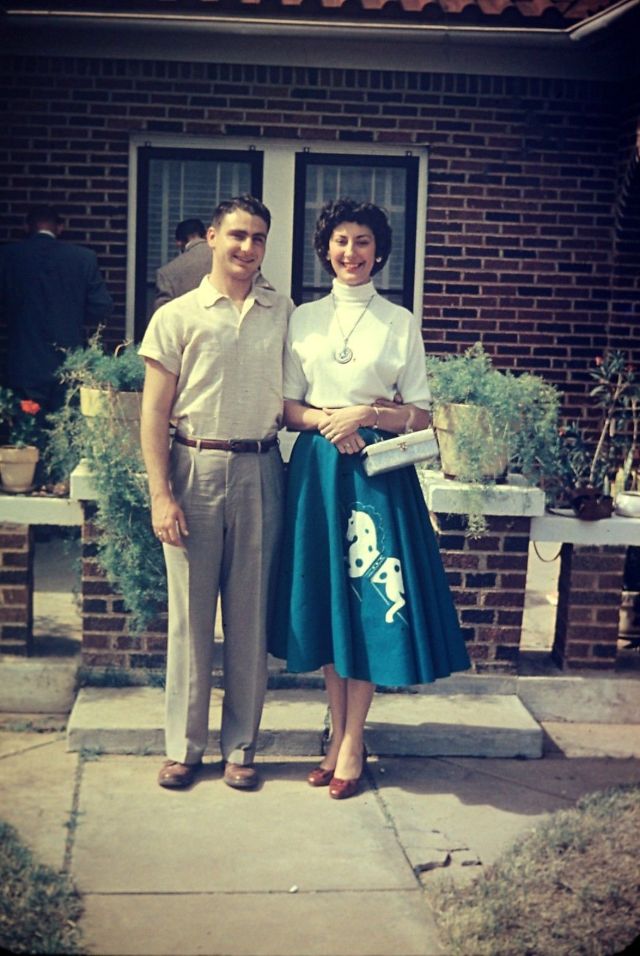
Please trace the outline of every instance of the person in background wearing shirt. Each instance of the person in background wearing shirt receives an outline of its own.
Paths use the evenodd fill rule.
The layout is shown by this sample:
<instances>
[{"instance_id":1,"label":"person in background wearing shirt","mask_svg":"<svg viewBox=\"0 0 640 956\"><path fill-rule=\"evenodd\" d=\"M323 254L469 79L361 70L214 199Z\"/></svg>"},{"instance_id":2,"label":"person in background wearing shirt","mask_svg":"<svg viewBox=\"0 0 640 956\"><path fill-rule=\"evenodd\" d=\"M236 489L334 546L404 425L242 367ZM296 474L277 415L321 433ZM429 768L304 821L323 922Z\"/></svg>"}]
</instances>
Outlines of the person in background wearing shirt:
<instances>
[{"instance_id":1,"label":"person in background wearing shirt","mask_svg":"<svg viewBox=\"0 0 640 956\"><path fill-rule=\"evenodd\" d=\"M189 218L178 223L175 232L175 238L180 254L158 270L156 274L156 296L154 306L155 311L165 303L198 287L204 276L210 272L212 263L212 254L206 239L206 228L199 218Z\"/></svg>"},{"instance_id":2,"label":"person in background wearing shirt","mask_svg":"<svg viewBox=\"0 0 640 956\"><path fill-rule=\"evenodd\" d=\"M206 238L213 255L212 269L196 289L162 306L152 317L140 349L147 365L142 404L141 443L149 481L152 528L163 545L168 579L168 649L166 691L166 760L157 779L162 787L185 787L193 781L207 744L215 612L219 591L224 632L224 692L221 737L225 784L240 789L253 789L260 783L253 759L266 686L266 620L282 523L283 468L276 437L282 415L282 359L288 318L293 308L289 299L257 283L270 225L270 211L256 198L244 195L219 204ZM177 427L170 448L169 421Z\"/></svg>"},{"instance_id":3,"label":"person in background wearing shirt","mask_svg":"<svg viewBox=\"0 0 640 956\"><path fill-rule=\"evenodd\" d=\"M313 787L327 786L333 799L351 798L358 790L365 763L364 726L376 685L405 686L431 682L470 665L415 468L411 466L370 477L365 473L360 452L375 439L429 426L431 400L420 328L412 313L378 295L371 278L385 266L391 249L391 230L384 212L376 205L341 199L324 205L317 223L314 244L322 265L334 277L330 295L295 309L289 325L284 371L285 425L299 432L288 467L284 538L269 645L271 653L286 660L289 672L304 672L323 668L331 717L331 739L323 761L306 776Z\"/></svg>"}]
</instances>

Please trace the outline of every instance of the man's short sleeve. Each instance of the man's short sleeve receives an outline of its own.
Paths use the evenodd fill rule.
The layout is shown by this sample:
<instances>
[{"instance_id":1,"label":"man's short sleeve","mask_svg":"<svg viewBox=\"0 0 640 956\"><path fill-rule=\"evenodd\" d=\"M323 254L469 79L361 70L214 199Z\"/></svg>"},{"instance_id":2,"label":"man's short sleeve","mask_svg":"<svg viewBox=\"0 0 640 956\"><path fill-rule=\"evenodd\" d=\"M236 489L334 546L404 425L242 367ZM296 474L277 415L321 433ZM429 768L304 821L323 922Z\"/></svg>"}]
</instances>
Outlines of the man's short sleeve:
<instances>
[{"instance_id":1,"label":"man's short sleeve","mask_svg":"<svg viewBox=\"0 0 640 956\"><path fill-rule=\"evenodd\" d=\"M139 350L139 354L146 358L150 358L156 360L168 371L177 376L180 374L183 349L180 332L181 324L178 319L172 312L172 304L168 303L154 313L149 323Z\"/></svg>"}]
</instances>

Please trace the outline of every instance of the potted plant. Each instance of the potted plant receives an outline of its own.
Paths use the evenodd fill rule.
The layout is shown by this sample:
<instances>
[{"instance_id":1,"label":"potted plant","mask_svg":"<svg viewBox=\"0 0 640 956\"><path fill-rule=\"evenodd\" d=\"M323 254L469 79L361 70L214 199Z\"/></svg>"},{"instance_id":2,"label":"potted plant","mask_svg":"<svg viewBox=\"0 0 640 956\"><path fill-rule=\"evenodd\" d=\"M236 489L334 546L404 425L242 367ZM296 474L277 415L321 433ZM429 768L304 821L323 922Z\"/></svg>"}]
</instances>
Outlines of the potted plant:
<instances>
[{"instance_id":1,"label":"potted plant","mask_svg":"<svg viewBox=\"0 0 640 956\"><path fill-rule=\"evenodd\" d=\"M0 447L0 478L3 490L12 493L23 493L30 490L33 486L35 471L40 455L38 444L42 442L43 431L38 417L42 409L37 402L29 399L20 399L10 388L0 388L0 420L7 424L9 429L9 443Z\"/></svg>"},{"instance_id":2,"label":"potted plant","mask_svg":"<svg viewBox=\"0 0 640 956\"><path fill-rule=\"evenodd\" d=\"M480 536L486 528L486 521L480 512L484 487L505 480L508 472L521 474L530 485L543 485L555 466L559 394L555 388L540 377L527 373L516 375L496 369L481 343L477 343L462 354L443 357L427 357L427 370L433 398L433 420L439 444L442 469L445 476L472 484L472 490L468 499L467 527L469 535Z\"/></svg>"},{"instance_id":3,"label":"potted plant","mask_svg":"<svg viewBox=\"0 0 640 956\"><path fill-rule=\"evenodd\" d=\"M590 374L595 383L590 393L601 410L602 417L594 444L577 423L571 423L559 430L557 453L557 467L556 496L572 507L578 517L584 520L595 520L612 515L615 495L620 497L621 513L625 513L622 499L627 497L626 507L633 508L633 498L637 493L638 436L640 420L640 383L636 382L635 370L627 361L623 351L614 350L597 357Z\"/></svg>"},{"instance_id":4,"label":"potted plant","mask_svg":"<svg viewBox=\"0 0 640 956\"><path fill-rule=\"evenodd\" d=\"M552 467L557 430L559 395L555 388L540 377L527 373L516 375L496 369L479 342L461 354L441 358L427 357L427 368L434 404L433 419L440 447L441 460L445 475L469 482L483 483L503 480L508 471L521 473L531 484L538 484Z\"/></svg>"},{"instance_id":5,"label":"potted plant","mask_svg":"<svg viewBox=\"0 0 640 956\"><path fill-rule=\"evenodd\" d=\"M141 405L141 392L144 381L144 363L133 343L125 343L117 347L112 355L105 353L101 346L101 329L99 329L85 348L76 349L68 353L61 368L61 377L69 389L79 391L80 411L89 419L108 417L121 425L134 445L138 442Z\"/></svg>"}]
</instances>

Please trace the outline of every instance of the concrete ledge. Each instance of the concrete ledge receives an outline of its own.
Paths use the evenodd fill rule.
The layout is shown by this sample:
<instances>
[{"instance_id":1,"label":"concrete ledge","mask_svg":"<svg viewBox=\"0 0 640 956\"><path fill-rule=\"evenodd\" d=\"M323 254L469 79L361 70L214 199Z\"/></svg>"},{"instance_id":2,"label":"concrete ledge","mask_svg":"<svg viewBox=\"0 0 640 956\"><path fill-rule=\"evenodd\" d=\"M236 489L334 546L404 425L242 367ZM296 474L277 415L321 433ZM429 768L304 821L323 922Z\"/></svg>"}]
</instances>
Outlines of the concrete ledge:
<instances>
[{"instance_id":1,"label":"concrete ledge","mask_svg":"<svg viewBox=\"0 0 640 956\"><path fill-rule=\"evenodd\" d=\"M469 695L377 694L367 724L367 741L373 753L384 755L505 757L542 757L543 732L515 695ZM90 748L109 753L164 753L164 696L161 689L147 687L123 688L83 688L78 695L68 724L67 747L71 752ZM298 755L319 755L326 708L325 692L314 690L268 691L258 743L260 754ZM214 753L218 751L222 693L214 689L211 702L209 748Z\"/></svg>"},{"instance_id":2,"label":"concrete ledge","mask_svg":"<svg viewBox=\"0 0 640 956\"><path fill-rule=\"evenodd\" d=\"M589 676L580 675L544 677L520 677L517 682L517 695L530 713L539 721L550 721L600 723L640 723L640 678L603 675Z\"/></svg>"},{"instance_id":3,"label":"concrete ledge","mask_svg":"<svg viewBox=\"0 0 640 956\"><path fill-rule=\"evenodd\" d=\"M36 659L13 656L0 657L0 712L9 713L69 713L73 707L76 690L76 682L79 663L77 658L58 660L47 658Z\"/></svg>"},{"instance_id":4,"label":"concrete ledge","mask_svg":"<svg viewBox=\"0 0 640 956\"><path fill-rule=\"evenodd\" d=\"M8 522L26 525L39 525L37 524L68 526L81 526L83 521L83 511L79 502L65 498L45 497L26 495L8 495L0 494L0 522Z\"/></svg>"},{"instance_id":5,"label":"concrete ledge","mask_svg":"<svg viewBox=\"0 0 640 956\"><path fill-rule=\"evenodd\" d=\"M545 514L532 519L530 531L530 540L542 542L560 542L586 546L640 546L640 519L623 517L615 514L608 518L596 521L579 520L569 509L563 509L563 514Z\"/></svg>"},{"instance_id":6,"label":"concrete ledge","mask_svg":"<svg viewBox=\"0 0 640 956\"><path fill-rule=\"evenodd\" d=\"M447 514L465 514L471 511L493 516L519 516L530 517L543 515L545 508L545 495L541 489L524 485L514 480L501 485L482 486L444 478L441 472L422 470L419 475L427 506L431 512Z\"/></svg>"},{"instance_id":7,"label":"concrete ledge","mask_svg":"<svg viewBox=\"0 0 640 956\"><path fill-rule=\"evenodd\" d=\"M562 753L565 757L589 758L640 759L640 724L631 724L573 723L569 724L561 722L545 721L542 726L545 733L545 752L550 753Z\"/></svg>"},{"instance_id":8,"label":"concrete ledge","mask_svg":"<svg viewBox=\"0 0 640 956\"><path fill-rule=\"evenodd\" d=\"M78 502L82 501L94 501L97 495L90 468L86 459L82 459L70 475L70 497Z\"/></svg>"}]
</instances>

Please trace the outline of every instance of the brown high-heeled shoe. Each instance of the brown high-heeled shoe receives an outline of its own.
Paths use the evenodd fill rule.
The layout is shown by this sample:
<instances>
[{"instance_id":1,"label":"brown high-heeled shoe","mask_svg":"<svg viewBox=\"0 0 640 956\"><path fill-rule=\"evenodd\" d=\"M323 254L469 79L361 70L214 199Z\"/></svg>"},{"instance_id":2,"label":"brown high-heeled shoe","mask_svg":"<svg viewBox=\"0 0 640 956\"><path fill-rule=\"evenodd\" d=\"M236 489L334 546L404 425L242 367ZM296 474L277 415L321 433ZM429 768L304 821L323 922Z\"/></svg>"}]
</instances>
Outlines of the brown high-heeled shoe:
<instances>
[{"instance_id":1,"label":"brown high-heeled shoe","mask_svg":"<svg viewBox=\"0 0 640 956\"><path fill-rule=\"evenodd\" d=\"M333 778L335 769L326 769L320 766L317 766L308 773L307 778L308 784L313 787L321 787L328 786Z\"/></svg>"},{"instance_id":2,"label":"brown high-heeled shoe","mask_svg":"<svg viewBox=\"0 0 640 956\"><path fill-rule=\"evenodd\" d=\"M358 791L365 772L365 768L368 755L367 749L364 746L362 757L362 765L360 773L357 778L349 779L343 779L334 776L329 785L329 796L334 799L347 799L355 795Z\"/></svg>"}]
</instances>

